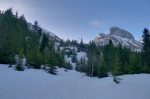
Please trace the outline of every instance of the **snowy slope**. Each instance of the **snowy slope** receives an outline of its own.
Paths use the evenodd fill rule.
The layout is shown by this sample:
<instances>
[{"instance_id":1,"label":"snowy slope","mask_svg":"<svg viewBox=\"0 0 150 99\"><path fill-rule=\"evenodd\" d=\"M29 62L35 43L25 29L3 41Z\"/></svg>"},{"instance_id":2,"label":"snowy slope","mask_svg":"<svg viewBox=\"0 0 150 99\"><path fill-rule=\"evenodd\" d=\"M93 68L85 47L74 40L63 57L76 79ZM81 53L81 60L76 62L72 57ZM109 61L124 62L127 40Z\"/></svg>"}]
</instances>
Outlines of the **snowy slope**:
<instances>
[{"instance_id":1,"label":"snowy slope","mask_svg":"<svg viewBox=\"0 0 150 99\"><path fill-rule=\"evenodd\" d=\"M101 79L95 78L91 78L86 76L82 76L81 73L71 70L67 72L64 71L64 69L58 69L58 75L54 76L49 74L42 70L28 69L22 72L16 71L12 69L14 68L8 68L7 65L0 65L0 99L150 99L150 76L149 74L145 74L129 75L121 76L119 77L123 79L119 85L115 84L112 80L112 77L103 78Z\"/></svg>"},{"instance_id":2,"label":"snowy slope","mask_svg":"<svg viewBox=\"0 0 150 99\"><path fill-rule=\"evenodd\" d=\"M88 53L84 52L80 51L82 52L77 52L77 56L76 56L78 61L82 60L81 59L81 58L85 58L86 61L88 61L87 54Z\"/></svg>"},{"instance_id":3,"label":"snowy slope","mask_svg":"<svg viewBox=\"0 0 150 99\"><path fill-rule=\"evenodd\" d=\"M140 52L143 46L142 43L141 43L138 41L136 41L131 33L127 31L117 27L111 27L110 29L110 33L108 34L101 33L97 36L95 37L93 41L98 45L101 46L107 45L111 39L113 43L115 46L118 46L119 42L123 47L129 48L133 51Z\"/></svg>"},{"instance_id":4,"label":"snowy slope","mask_svg":"<svg viewBox=\"0 0 150 99\"><path fill-rule=\"evenodd\" d=\"M49 34L49 39L56 41L61 41L61 37L60 39L55 33L51 32L44 28L42 28L42 32L47 33L45 34ZM32 28L34 28L32 23L29 22L28 25L29 29L32 30L34 29Z\"/></svg>"},{"instance_id":5,"label":"snowy slope","mask_svg":"<svg viewBox=\"0 0 150 99\"><path fill-rule=\"evenodd\" d=\"M69 56L65 55L64 58L66 62L71 64L73 70L74 69L76 68L76 63L73 63L72 61L72 57L67 57Z\"/></svg>"}]
</instances>

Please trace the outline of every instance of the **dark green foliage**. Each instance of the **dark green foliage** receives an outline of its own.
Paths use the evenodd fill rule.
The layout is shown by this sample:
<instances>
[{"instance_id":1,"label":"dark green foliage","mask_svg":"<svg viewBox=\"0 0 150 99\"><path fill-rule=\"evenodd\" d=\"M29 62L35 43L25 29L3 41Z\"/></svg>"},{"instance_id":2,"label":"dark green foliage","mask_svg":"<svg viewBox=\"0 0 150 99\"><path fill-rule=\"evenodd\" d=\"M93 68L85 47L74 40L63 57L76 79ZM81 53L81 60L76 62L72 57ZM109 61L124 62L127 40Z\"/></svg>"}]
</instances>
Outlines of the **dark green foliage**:
<instances>
[{"instance_id":1,"label":"dark green foliage","mask_svg":"<svg viewBox=\"0 0 150 99\"><path fill-rule=\"evenodd\" d=\"M22 62L23 64L22 60L23 56L23 50L21 49L17 58L16 70L19 71L23 71L24 70L23 66Z\"/></svg>"},{"instance_id":2,"label":"dark green foliage","mask_svg":"<svg viewBox=\"0 0 150 99\"><path fill-rule=\"evenodd\" d=\"M73 68L70 62L66 62L64 66L65 70L66 69L72 70Z\"/></svg>"},{"instance_id":3,"label":"dark green foliage","mask_svg":"<svg viewBox=\"0 0 150 99\"><path fill-rule=\"evenodd\" d=\"M90 42L90 44L88 48L88 61L87 65L85 65L83 69L83 66L81 70L87 74L87 75L92 77L96 76L100 78L109 76L107 74L108 71L104 60L103 53L102 53L100 48L96 46L94 42Z\"/></svg>"},{"instance_id":4,"label":"dark green foliage","mask_svg":"<svg viewBox=\"0 0 150 99\"><path fill-rule=\"evenodd\" d=\"M78 63L77 66L78 67L77 70L83 72L84 72L89 76L106 77L108 73L109 72L116 76L118 75L129 74L147 73L149 73L150 69L148 64L149 64L148 60L149 59L145 60L146 57L149 57L150 52L148 52L149 50L149 44L145 44L146 48L143 49L143 50L145 49L145 51L141 52L134 52L127 48L121 46L121 44L118 45L120 46L113 46L113 42L110 40L108 45L104 46L96 46L95 43L91 41L90 44L87 49L88 49L87 54L88 52L88 64L81 69L80 65ZM145 58L142 57L145 56ZM148 43L148 40L147 41ZM146 65L143 65L144 64Z\"/></svg>"},{"instance_id":5,"label":"dark green foliage","mask_svg":"<svg viewBox=\"0 0 150 99\"><path fill-rule=\"evenodd\" d=\"M91 77L96 76L97 76L97 67L99 64L99 57L100 53L98 48L95 44L94 42L90 42L90 44L88 50L88 59L89 59L87 68L86 73L88 76L93 76Z\"/></svg>"},{"instance_id":6,"label":"dark green foliage","mask_svg":"<svg viewBox=\"0 0 150 99\"><path fill-rule=\"evenodd\" d=\"M104 60L107 66L108 66L108 70L111 70L112 68L114 56L115 52L114 54L115 51L113 50L115 50L113 46L112 40L110 40L108 45L105 46L103 50L103 54Z\"/></svg>"},{"instance_id":7,"label":"dark green foliage","mask_svg":"<svg viewBox=\"0 0 150 99\"><path fill-rule=\"evenodd\" d=\"M116 58L114 62L115 63L112 70L113 75L119 75L123 74L123 72L121 64L120 65L118 57L114 57Z\"/></svg>"},{"instance_id":8,"label":"dark green foliage","mask_svg":"<svg viewBox=\"0 0 150 99\"><path fill-rule=\"evenodd\" d=\"M40 69L40 67L44 62L43 61L44 57L43 57L42 53L35 49L34 54L32 58L32 60L30 64L32 66L34 67L32 68L39 69Z\"/></svg>"},{"instance_id":9,"label":"dark green foliage","mask_svg":"<svg viewBox=\"0 0 150 99\"><path fill-rule=\"evenodd\" d=\"M86 67L87 65L85 59L85 57L81 57L80 61L76 63L76 68L75 68L77 71L84 72L86 71Z\"/></svg>"},{"instance_id":10,"label":"dark green foliage","mask_svg":"<svg viewBox=\"0 0 150 99\"><path fill-rule=\"evenodd\" d=\"M100 58L98 69L98 76L99 78L106 77L108 76L107 71L108 73L105 62L104 61L102 52L101 51Z\"/></svg>"},{"instance_id":11,"label":"dark green foliage","mask_svg":"<svg viewBox=\"0 0 150 99\"><path fill-rule=\"evenodd\" d=\"M49 41L48 37L49 36L44 33L42 37L42 39L40 49L41 54L47 45Z\"/></svg>"},{"instance_id":12,"label":"dark green foliage","mask_svg":"<svg viewBox=\"0 0 150 99\"><path fill-rule=\"evenodd\" d=\"M105 65L101 66L100 65L98 72L98 77L100 78L107 77L108 76L107 72L108 73L107 69Z\"/></svg>"},{"instance_id":13,"label":"dark green foliage","mask_svg":"<svg viewBox=\"0 0 150 99\"><path fill-rule=\"evenodd\" d=\"M24 68L21 66L17 65L16 68L17 71L24 71Z\"/></svg>"},{"instance_id":14,"label":"dark green foliage","mask_svg":"<svg viewBox=\"0 0 150 99\"><path fill-rule=\"evenodd\" d=\"M9 10L4 11L1 13L0 14L0 63L14 64L15 62L15 61L14 57L19 54L21 49L22 51L22 56L24 56L27 60L27 64L34 67L34 68L39 69L42 64L44 64L59 65L64 66L64 58L62 53L56 53L54 49L54 41L50 40L49 38L49 34L45 33L44 32L40 26L39 26L37 21L34 22L34 25L31 24L27 22L24 16L25 15L18 16L18 13L16 12L15 16L12 11L12 9L7 9ZM16 68L17 70L21 70L20 67L21 64L19 63ZM19 58L19 61L23 60Z\"/></svg>"},{"instance_id":15,"label":"dark green foliage","mask_svg":"<svg viewBox=\"0 0 150 99\"><path fill-rule=\"evenodd\" d=\"M54 46L55 42L49 38L49 34L45 33L39 25L37 21L34 22L34 25L28 23L25 18L24 15L18 16L18 15L17 11L15 15L13 14L12 9L8 9L8 10L1 12L0 10L0 64L11 64L9 65L15 64L15 56L18 55L18 62L16 66L17 71L18 70L23 70L22 61L23 56L27 59L27 64L30 66L34 66L32 67L38 69L44 64L48 64L53 68L52 66L59 66L64 67L68 69L72 69L72 67L70 63L66 63L64 60L64 55L68 55L68 56L72 57L72 62L77 64L76 70L81 71L79 72L84 72L89 76L104 77L108 76L108 72L110 72L114 75L130 74L141 73L150 73L150 34L148 29L144 29L143 36L143 47L142 52L134 52L127 48L122 47L120 43L119 46L114 46L112 40L110 40L108 45L102 46L98 46L92 41L88 44L84 44L82 38L80 42L77 42L77 40L69 40L69 39L65 41L61 40L60 45L67 48L69 46L74 47L74 49L73 50L68 48L68 52L58 50L57 52L55 51ZM76 55L76 50L75 48L77 48L78 52L82 51L87 52L88 61L86 62L84 57L79 61L81 62L77 62Z\"/></svg>"},{"instance_id":16,"label":"dark green foliage","mask_svg":"<svg viewBox=\"0 0 150 99\"><path fill-rule=\"evenodd\" d=\"M149 69L150 71L150 34L148 30L148 29L145 28L143 32L143 46L144 44L143 49L143 58L142 56L143 60L144 70L147 70L147 72L150 72Z\"/></svg>"},{"instance_id":17,"label":"dark green foliage","mask_svg":"<svg viewBox=\"0 0 150 99\"><path fill-rule=\"evenodd\" d=\"M0 41L0 63L10 63L11 60L10 60L9 56L11 55L13 58L19 51L21 47L22 49L25 39L25 37L27 28L27 24L23 16L19 17L17 17L12 13L12 9L9 9L4 12L0 14L0 38L1 36Z\"/></svg>"},{"instance_id":18,"label":"dark green foliage","mask_svg":"<svg viewBox=\"0 0 150 99\"><path fill-rule=\"evenodd\" d=\"M85 48L84 43L82 37L81 40L79 44L78 49L81 51L85 51Z\"/></svg>"}]
</instances>

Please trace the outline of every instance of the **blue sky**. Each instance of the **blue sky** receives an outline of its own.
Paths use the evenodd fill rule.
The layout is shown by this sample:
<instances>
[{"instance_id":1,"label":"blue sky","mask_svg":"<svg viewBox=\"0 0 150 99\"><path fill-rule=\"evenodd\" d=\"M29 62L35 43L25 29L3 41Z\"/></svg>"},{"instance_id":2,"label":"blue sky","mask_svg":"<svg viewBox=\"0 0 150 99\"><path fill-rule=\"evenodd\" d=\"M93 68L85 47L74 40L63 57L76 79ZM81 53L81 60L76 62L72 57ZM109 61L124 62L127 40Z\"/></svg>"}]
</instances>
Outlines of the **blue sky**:
<instances>
[{"instance_id":1,"label":"blue sky","mask_svg":"<svg viewBox=\"0 0 150 99\"><path fill-rule=\"evenodd\" d=\"M127 30L133 34L136 40L138 40L141 38L142 32L145 27L149 28L150 24L150 0L0 0L0 10L4 10L12 6L13 9L21 14L24 14L26 18L29 22L34 22L34 20L38 20L39 24L43 27L52 32L53 32L60 37L64 39L68 39L67 38L80 40L81 36L85 42L89 42L88 41L93 39L97 34L102 32L105 33L109 33L109 28L112 26L117 26L119 27Z\"/></svg>"}]
</instances>

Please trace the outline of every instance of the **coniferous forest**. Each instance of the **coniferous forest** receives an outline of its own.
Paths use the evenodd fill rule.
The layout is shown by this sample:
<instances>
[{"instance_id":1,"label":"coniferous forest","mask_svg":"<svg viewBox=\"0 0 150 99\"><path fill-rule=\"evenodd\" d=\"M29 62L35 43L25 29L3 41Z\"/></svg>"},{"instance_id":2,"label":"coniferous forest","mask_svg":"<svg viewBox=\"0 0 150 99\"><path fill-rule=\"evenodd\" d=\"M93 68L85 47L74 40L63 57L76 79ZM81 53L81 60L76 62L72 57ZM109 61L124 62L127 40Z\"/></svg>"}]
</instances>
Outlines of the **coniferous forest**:
<instances>
[{"instance_id":1,"label":"coniferous forest","mask_svg":"<svg viewBox=\"0 0 150 99\"><path fill-rule=\"evenodd\" d=\"M56 53L53 46L54 46L54 40L53 42L50 38L49 40L49 34L43 32L37 21L35 21L33 25L28 23L25 18L24 15L18 16L18 13L13 14L12 9L8 9L8 10L0 12L0 63L15 64L15 57L21 58L26 57L28 66L33 66L33 67L38 69L43 64L48 64L62 66L64 65L63 54L59 53Z\"/></svg>"},{"instance_id":2,"label":"coniferous forest","mask_svg":"<svg viewBox=\"0 0 150 99\"><path fill-rule=\"evenodd\" d=\"M27 62L27 68L31 66L36 69L40 69L42 65L47 64L51 69L52 71L55 67L54 66L64 67L67 69L72 69L72 68L69 63L65 62L64 57L65 54L70 55L72 55L72 61L77 64L76 69L77 71L86 73L87 76L96 77L106 77L110 74L108 73L115 75L113 76L127 74L150 73L150 34L148 29L146 27L143 31L143 35L140 36L143 38L143 47L141 52L139 52L131 51L131 49L123 47L122 47L120 43L118 46L114 46L111 40L110 40L108 45L102 46L98 46L92 41L88 43L90 44L85 44L82 39L81 39L80 43L75 40L67 40L65 41L61 40L56 42L59 42L61 46L76 46L78 50L79 51L83 51L87 53L87 55L88 61L87 61L83 58L79 61L77 62L76 56L75 58L76 53L74 49L72 51L68 52L67 53L61 50L57 51L56 51L54 46L56 41L49 38L49 34L43 31L43 30L39 25L37 21L35 21L33 25L28 22L27 21L24 16L24 15L19 16L17 12L14 14L11 8L5 11L0 11L0 63L3 64L11 64L9 65L17 64L16 67L17 70L23 70L21 66L21 62L23 58L26 58ZM17 58L17 63L16 60L16 56Z\"/></svg>"}]
</instances>

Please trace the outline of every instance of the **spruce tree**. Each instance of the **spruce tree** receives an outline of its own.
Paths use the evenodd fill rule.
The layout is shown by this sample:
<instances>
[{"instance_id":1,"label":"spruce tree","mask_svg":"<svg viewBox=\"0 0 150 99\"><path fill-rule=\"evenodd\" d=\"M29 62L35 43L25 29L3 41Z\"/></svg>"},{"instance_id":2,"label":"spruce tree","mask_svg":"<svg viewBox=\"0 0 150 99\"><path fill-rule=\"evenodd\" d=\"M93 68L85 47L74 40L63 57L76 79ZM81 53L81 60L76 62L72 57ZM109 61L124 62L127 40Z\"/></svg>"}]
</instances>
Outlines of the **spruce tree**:
<instances>
[{"instance_id":1,"label":"spruce tree","mask_svg":"<svg viewBox=\"0 0 150 99\"><path fill-rule=\"evenodd\" d=\"M149 62L150 56L150 34L148 30L148 29L145 28L143 32L143 56L144 62L143 60L144 63L145 69L147 72L147 69L149 73L150 71L148 70L150 67L150 60Z\"/></svg>"},{"instance_id":2,"label":"spruce tree","mask_svg":"<svg viewBox=\"0 0 150 99\"><path fill-rule=\"evenodd\" d=\"M40 52L42 53L48 43L48 37L44 32L43 35L40 48Z\"/></svg>"},{"instance_id":3,"label":"spruce tree","mask_svg":"<svg viewBox=\"0 0 150 99\"><path fill-rule=\"evenodd\" d=\"M107 70L103 57L103 53L101 51L100 58L100 62L98 68L98 76L99 78L106 77L108 76L107 71Z\"/></svg>"},{"instance_id":4,"label":"spruce tree","mask_svg":"<svg viewBox=\"0 0 150 99\"><path fill-rule=\"evenodd\" d=\"M16 70L21 71L23 71L24 70L23 65L23 60L22 62L23 56L23 49L20 49L19 55L18 55L17 59Z\"/></svg>"},{"instance_id":5,"label":"spruce tree","mask_svg":"<svg viewBox=\"0 0 150 99\"><path fill-rule=\"evenodd\" d=\"M123 74L122 73L121 65L119 59L118 55L116 53L115 58L114 64L115 63L113 67L112 73L114 76L119 75Z\"/></svg>"}]
</instances>

